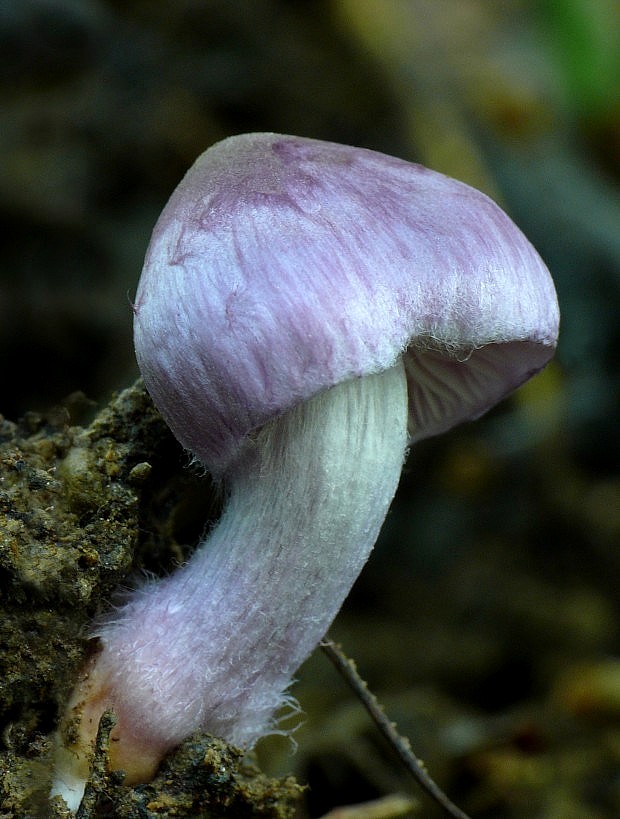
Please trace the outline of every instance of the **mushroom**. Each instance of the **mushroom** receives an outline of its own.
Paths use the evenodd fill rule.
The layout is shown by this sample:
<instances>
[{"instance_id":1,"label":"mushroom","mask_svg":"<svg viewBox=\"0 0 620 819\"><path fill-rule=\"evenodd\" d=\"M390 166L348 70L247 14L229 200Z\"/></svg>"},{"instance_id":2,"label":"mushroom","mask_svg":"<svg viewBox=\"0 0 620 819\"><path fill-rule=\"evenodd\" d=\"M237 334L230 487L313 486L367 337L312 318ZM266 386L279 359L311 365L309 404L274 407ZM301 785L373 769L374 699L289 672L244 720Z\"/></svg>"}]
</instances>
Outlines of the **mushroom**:
<instances>
[{"instance_id":1,"label":"mushroom","mask_svg":"<svg viewBox=\"0 0 620 819\"><path fill-rule=\"evenodd\" d=\"M221 518L186 563L169 576L138 588L97 632L102 648L73 695L67 714L79 717L81 739L58 755L55 790L76 807L86 778L88 750L104 707L113 707L118 721L112 745L112 766L126 770L128 783L148 781L164 754L198 728L246 749L277 728L282 707L296 708L288 691L294 673L326 633L372 549L395 493L408 445L479 416L544 367L554 353L560 316L551 275L530 243L497 205L479 191L420 166L368 150L297 137L263 133L236 136L214 145L198 159L173 194L155 226L135 301L135 349L147 390L181 444L223 484L228 498Z\"/></svg>"}]
</instances>

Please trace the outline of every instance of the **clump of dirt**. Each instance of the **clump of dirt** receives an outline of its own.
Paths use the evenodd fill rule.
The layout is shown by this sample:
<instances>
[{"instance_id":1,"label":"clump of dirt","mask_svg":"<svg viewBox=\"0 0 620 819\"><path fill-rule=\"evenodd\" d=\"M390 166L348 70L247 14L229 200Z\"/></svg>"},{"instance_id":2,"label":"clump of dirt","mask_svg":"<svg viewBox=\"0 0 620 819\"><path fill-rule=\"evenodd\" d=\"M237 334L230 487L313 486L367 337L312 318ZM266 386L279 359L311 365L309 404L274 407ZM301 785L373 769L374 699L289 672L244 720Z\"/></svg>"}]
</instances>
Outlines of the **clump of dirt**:
<instances>
[{"instance_id":1,"label":"clump of dirt","mask_svg":"<svg viewBox=\"0 0 620 819\"><path fill-rule=\"evenodd\" d=\"M187 467L187 459L169 432L140 382L118 394L84 426L77 423L93 413L91 404L78 394L48 415L31 413L15 424L0 417L0 723L3 732L0 750L0 817L69 816L57 797L51 806L47 797L51 779L53 732L82 662L93 648L88 626L109 603L118 586L131 584L131 573L143 570L163 574L184 558L183 546L201 533L205 507L217 508L216 493L205 478ZM153 816L234 816L291 817L301 789L290 779L272 781L247 764L240 753L204 735L191 738L165 763L159 776L147 787L128 789L117 776L106 777L105 748L99 750L99 779L88 789L90 802L84 816L148 817ZM197 497L201 512L192 512Z\"/></svg>"}]
</instances>

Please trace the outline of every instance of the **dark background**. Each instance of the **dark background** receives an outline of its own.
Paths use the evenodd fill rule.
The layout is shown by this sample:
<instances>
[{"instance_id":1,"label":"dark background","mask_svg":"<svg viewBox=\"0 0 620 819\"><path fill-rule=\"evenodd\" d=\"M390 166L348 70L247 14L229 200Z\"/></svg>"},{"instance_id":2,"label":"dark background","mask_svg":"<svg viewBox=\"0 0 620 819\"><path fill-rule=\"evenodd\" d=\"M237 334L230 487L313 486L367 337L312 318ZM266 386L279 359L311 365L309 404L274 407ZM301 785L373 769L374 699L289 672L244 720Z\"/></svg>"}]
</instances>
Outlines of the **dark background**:
<instances>
[{"instance_id":1,"label":"dark background","mask_svg":"<svg viewBox=\"0 0 620 819\"><path fill-rule=\"evenodd\" d=\"M618 591L620 587L619 367L620 323L620 10L614 0L349 0L319 1L111 0L3 0L0 4L0 374L0 412L13 420L27 410L46 410L77 389L101 404L137 376L131 341L131 302L150 232L161 208L189 165L212 142L236 132L269 130L361 145L415 160L481 188L498 200L535 244L554 275L562 312L562 334L556 360L541 376L481 421L419 446L411 453L393 510L376 549L333 630L436 776L475 817L612 817L620 815L620 684ZM307 716L293 757L286 739L269 740L260 753L264 769L309 780L308 814L316 817L338 803L361 801L410 787L320 653L303 668L295 692Z\"/></svg>"}]
</instances>

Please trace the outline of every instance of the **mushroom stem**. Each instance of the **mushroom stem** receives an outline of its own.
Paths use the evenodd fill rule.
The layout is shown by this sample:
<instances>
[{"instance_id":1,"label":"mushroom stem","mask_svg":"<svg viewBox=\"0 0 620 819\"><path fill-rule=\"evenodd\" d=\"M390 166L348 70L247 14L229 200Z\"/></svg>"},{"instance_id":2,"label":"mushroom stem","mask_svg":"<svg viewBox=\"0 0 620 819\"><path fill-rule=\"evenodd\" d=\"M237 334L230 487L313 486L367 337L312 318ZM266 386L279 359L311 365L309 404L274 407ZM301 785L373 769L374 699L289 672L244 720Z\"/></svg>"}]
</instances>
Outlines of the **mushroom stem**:
<instances>
[{"instance_id":1,"label":"mushroom stem","mask_svg":"<svg viewBox=\"0 0 620 819\"><path fill-rule=\"evenodd\" d=\"M142 588L97 632L103 647L86 679L72 699L82 734L78 756L83 756L95 734L99 716L107 706L115 711L118 723L112 734L112 767L126 769L128 782L145 781L165 752L199 728L242 747L250 747L262 736L277 729L277 711L291 701L286 692L295 672L325 634L372 549L396 489L407 445L407 389L404 364L400 361L384 372L350 380L314 397L263 427L247 441L224 478L230 494L222 517L185 566L172 575ZM63 754L54 791L68 797L60 782L75 782L75 756Z\"/></svg>"}]
</instances>

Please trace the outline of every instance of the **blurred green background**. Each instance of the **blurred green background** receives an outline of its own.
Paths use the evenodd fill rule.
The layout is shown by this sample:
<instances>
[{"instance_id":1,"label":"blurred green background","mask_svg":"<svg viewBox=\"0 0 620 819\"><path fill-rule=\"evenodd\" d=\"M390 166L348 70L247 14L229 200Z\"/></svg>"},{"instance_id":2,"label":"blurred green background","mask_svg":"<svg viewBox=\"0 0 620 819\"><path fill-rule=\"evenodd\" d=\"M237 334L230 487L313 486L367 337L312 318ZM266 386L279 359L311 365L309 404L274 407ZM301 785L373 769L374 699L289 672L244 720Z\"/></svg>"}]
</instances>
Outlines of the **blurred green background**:
<instances>
[{"instance_id":1,"label":"blurred green background","mask_svg":"<svg viewBox=\"0 0 620 819\"><path fill-rule=\"evenodd\" d=\"M44 410L78 388L100 403L137 376L131 345L131 302L152 226L174 186L197 155L217 139L242 131L280 131L360 145L415 160L481 188L499 201L539 250L554 275L562 312L562 334L556 360L541 376L481 421L420 445L411 453L397 498L377 548L332 630L443 786L474 817L596 818L620 816L620 475L619 393L620 389L620 6L616 0L174 0L0 0L0 202L3 239L0 266L0 412L11 419L30 409ZM321 816L332 807L398 792L415 792L320 652L302 670L295 692L307 716L292 757L288 741L277 737L260 748L261 763L271 773L292 770L309 785L305 816ZM426 802L417 816L437 816Z\"/></svg>"}]
</instances>

